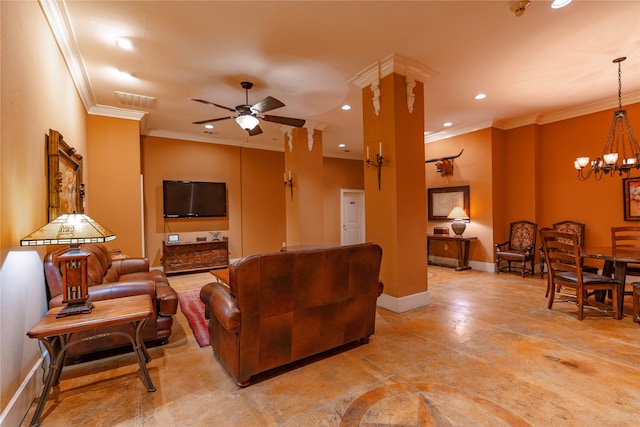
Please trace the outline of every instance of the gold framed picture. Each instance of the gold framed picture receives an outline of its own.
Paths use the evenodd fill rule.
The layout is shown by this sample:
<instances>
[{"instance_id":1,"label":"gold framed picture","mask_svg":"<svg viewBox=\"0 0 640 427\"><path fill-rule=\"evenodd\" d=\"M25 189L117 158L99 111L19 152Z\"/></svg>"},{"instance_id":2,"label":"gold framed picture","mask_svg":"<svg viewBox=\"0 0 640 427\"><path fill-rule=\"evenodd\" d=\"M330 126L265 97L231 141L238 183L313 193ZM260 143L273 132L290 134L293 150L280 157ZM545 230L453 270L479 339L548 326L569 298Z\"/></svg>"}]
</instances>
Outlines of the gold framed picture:
<instances>
[{"instance_id":1,"label":"gold framed picture","mask_svg":"<svg viewBox=\"0 0 640 427\"><path fill-rule=\"evenodd\" d=\"M627 178L623 179L624 214L624 221L640 221L640 177L635 177L633 178Z\"/></svg>"},{"instance_id":2,"label":"gold framed picture","mask_svg":"<svg viewBox=\"0 0 640 427\"><path fill-rule=\"evenodd\" d=\"M82 179L82 156L66 143L62 135L57 131L50 129L46 138L48 169L48 220L52 221L63 213L83 213L84 185Z\"/></svg>"},{"instance_id":3,"label":"gold framed picture","mask_svg":"<svg viewBox=\"0 0 640 427\"><path fill-rule=\"evenodd\" d=\"M428 188L428 221L453 221L447 217L453 208L458 207L462 207L468 216L470 217L469 186L458 186L454 187Z\"/></svg>"}]
</instances>

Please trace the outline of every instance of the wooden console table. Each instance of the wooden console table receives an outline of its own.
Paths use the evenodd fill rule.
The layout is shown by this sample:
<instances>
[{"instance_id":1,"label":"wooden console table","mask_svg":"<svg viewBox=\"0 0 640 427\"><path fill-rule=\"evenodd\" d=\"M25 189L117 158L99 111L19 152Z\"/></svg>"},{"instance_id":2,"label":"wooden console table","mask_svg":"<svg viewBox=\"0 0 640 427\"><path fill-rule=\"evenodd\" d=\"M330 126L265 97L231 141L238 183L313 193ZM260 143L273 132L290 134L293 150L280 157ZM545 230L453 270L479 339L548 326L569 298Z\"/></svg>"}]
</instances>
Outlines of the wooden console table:
<instances>
[{"instance_id":1,"label":"wooden console table","mask_svg":"<svg viewBox=\"0 0 640 427\"><path fill-rule=\"evenodd\" d=\"M163 242L163 254L162 261L165 274L203 271L215 268L227 268L229 263L228 241L226 237L222 240L217 240L201 242L187 243L169 243Z\"/></svg>"},{"instance_id":2,"label":"wooden console table","mask_svg":"<svg viewBox=\"0 0 640 427\"><path fill-rule=\"evenodd\" d=\"M432 241L440 241L455 245L457 254L457 259L458 265L455 269L455 271L462 271L470 269L469 262L470 241L477 240L477 237L466 237L442 235L427 235L427 255L430 251L430 246Z\"/></svg>"},{"instance_id":3,"label":"wooden console table","mask_svg":"<svg viewBox=\"0 0 640 427\"><path fill-rule=\"evenodd\" d=\"M152 382L146 365L151 359L142 340L142 330L148 319L153 313L153 309L149 295L133 296L93 302L94 306L90 313L74 315L59 318L55 317L63 307L57 307L48 311L27 334L31 338L39 339L49 354L51 360L43 391L31 422L30 426L39 426L41 417L52 386L58 385L67 349L77 343L89 340L101 338L113 334L126 336L132 343L136 357L148 391L152 392L156 390ZM102 327L123 324L130 323L132 327L131 334L121 332L101 333L81 340L71 341L73 333Z\"/></svg>"}]
</instances>

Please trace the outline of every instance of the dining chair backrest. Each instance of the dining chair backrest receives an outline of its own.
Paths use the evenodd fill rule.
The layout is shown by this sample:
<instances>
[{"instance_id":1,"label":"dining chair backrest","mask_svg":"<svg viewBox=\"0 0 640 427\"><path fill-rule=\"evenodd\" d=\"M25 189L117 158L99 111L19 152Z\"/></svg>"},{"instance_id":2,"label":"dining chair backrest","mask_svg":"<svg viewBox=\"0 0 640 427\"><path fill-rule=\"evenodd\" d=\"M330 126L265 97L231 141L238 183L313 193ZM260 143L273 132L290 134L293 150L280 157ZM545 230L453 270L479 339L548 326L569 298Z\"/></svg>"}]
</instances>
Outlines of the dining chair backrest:
<instances>
[{"instance_id":1,"label":"dining chair backrest","mask_svg":"<svg viewBox=\"0 0 640 427\"><path fill-rule=\"evenodd\" d=\"M580 222L572 221L567 220L559 222L553 224L553 228L557 231L567 233L572 233L578 235L578 242L580 247L584 247L585 224Z\"/></svg>"},{"instance_id":2,"label":"dining chair backrest","mask_svg":"<svg viewBox=\"0 0 640 427\"><path fill-rule=\"evenodd\" d=\"M578 235L574 233L565 233L550 229L542 229L541 233L543 248L549 273L549 281L550 287L548 307L551 310L556 294L564 287L575 289L575 293L573 297L576 301L578 308L578 319L582 320L584 316L584 308L587 303L589 289L593 291L610 291L612 296L614 318L619 319L623 316L618 297L621 290L621 282L606 276L583 271L581 252Z\"/></svg>"},{"instance_id":3,"label":"dining chair backrest","mask_svg":"<svg viewBox=\"0 0 640 427\"><path fill-rule=\"evenodd\" d=\"M580 247L578 237L575 233L568 233L560 232L554 229L542 229L540 234L542 238L543 248L551 282L553 282L558 272L567 272L575 275L578 283L582 284L582 276L580 252Z\"/></svg>"},{"instance_id":4,"label":"dining chair backrest","mask_svg":"<svg viewBox=\"0 0 640 427\"><path fill-rule=\"evenodd\" d=\"M625 253L640 253L640 226L618 226L616 227L611 227L612 250L614 256L619 255L624 255Z\"/></svg>"}]
</instances>

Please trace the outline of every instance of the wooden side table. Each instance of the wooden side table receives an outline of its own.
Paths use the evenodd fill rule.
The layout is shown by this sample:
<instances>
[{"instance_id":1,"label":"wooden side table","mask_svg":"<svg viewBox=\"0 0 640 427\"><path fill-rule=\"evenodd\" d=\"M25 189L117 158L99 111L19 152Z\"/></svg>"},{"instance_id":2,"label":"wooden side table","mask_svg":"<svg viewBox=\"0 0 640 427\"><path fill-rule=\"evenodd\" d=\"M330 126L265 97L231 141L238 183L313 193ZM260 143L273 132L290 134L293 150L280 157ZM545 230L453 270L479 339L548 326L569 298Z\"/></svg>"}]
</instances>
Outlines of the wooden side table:
<instances>
[{"instance_id":1,"label":"wooden side table","mask_svg":"<svg viewBox=\"0 0 640 427\"><path fill-rule=\"evenodd\" d=\"M462 271L471 269L469 262L470 242L477 240L477 237L447 236L448 235L427 235L427 256L430 250L430 245L432 241L442 241L446 243L454 244L456 248L458 266L455 269L455 271Z\"/></svg>"},{"instance_id":2,"label":"wooden side table","mask_svg":"<svg viewBox=\"0 0 640 427\"><path fill-rule=\"evenodd\" d=\"M66 350L77 343L106 336L110 334L116 334L125 336L131 341L148 391L152 392L156 390L152 382L146 365L151 359L142 340L142 329L153 312L150 295L139 295L100 301L95 301L93 310L89 313L58 318L56 316L62 307L53 308L46 313L27 334L31 338L39 339L49 353L51 361L40 400L32 419L30 426L39 426L42 413L52 386L57 385L63 368ZM101 327L121 324L130 323L132 327L131 334L120 332L115 332L100 334L75 341L71 341L73 333Z\"/></svg>"}]
</instances>

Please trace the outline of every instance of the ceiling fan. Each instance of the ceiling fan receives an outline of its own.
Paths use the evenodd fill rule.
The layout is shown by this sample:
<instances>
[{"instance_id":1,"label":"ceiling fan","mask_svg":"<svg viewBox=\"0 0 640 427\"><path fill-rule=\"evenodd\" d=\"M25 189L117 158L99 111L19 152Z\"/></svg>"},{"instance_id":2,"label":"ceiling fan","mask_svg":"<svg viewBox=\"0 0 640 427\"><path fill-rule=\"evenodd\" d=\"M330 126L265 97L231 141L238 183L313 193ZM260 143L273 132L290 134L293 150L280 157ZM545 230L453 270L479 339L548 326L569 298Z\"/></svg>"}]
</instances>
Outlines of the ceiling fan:
<instances>
[{"instance_id":1,"label":"ceiling fan","mask_svg":"<svg viewBox=\"0 0 640 427\"><path fill-rule=\"evenodd\" d=\"M270 96L267 97L253 105L248 105L248 90L253 87L253 82L241 82L241 86L245 89L246 95L245 105L237 105L234 109L201 99L190 98L191 100L210 105L230 111L236 114L231 116L192 122L195 124L203 124L230 119L235 119L242 129L245 129L252 136L262 133L258 118L267 121L295 127L301 127L305 124L305 120L293 118L263 114L262 113L286 106L282 102Z\"/></svg>"}]
</instances>

